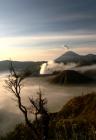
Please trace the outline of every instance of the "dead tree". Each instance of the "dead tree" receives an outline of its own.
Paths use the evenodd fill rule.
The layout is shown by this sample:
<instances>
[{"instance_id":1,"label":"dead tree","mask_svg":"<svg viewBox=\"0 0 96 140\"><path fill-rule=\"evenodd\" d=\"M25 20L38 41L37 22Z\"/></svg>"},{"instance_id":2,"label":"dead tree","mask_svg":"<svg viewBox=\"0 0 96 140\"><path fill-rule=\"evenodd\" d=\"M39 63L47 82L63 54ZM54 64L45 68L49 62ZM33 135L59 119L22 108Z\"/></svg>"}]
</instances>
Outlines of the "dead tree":
<instances>
[{"instance_id":1,"label":"dead tree","mask_svg":"<svg viewBox=\"0 0 96 140\"><path fill-rule=\"evenodd\" d=\"M29 98L29 99L31 103L33 109L34 107L35 111L35 119L37 123L37 127L38 125L38 115L40 115L39 122L40 123L39 128L40 126L42 133L41 131L42 135L42 140L48 140L48 136L49 124L49 112L48 114L46 106L47 102L46 98L44 98L43 99L42 94L40 89L38 93L37 92L38 96L38 97L35 101L33 98Z\"/></svg>"},{"instance_id":2,"label":"dead tree","mask_svg":"<svg viewBox=\"0 0 96 140\"><path fill-rule=\"evenodd\" d=\"M38 93L38 97L35 101L33 98L29 98L31 105L31 109L34 110L35 110L35 120L37 124L38 120L38 113L40 116L41 121L42 119L41 124L42 130L42 134L38 132L37 128L34 125L29 119L28 116L29 109L25 106L22 103L21 93L22 85L23 80L29 76L30 76L30 73L28 72L17 72L14 67L12 61L10 61L10 73L7 80L5 81L6 85L6 88L12 92L17 100L18 106L20 110L23 114L25 119L25 121L27 125L32 131L32 139L35 140L48 140L48 130L49 120L49 116L45 106L47 102L45 98L44 100L43 98L40 90ZM33 110L31 113L33 114Z\"/></svg>"},{"instance_id":3,"label":"dead tree","mask_svg":"<svg viewBox=\"0 0 96 140\"><path fill-rule=\"evenodd\" d=\"M16 72L16 70L14 68L12 61L10 61L10 73L7 80L5 80L6 87L5 85L5 87L13 93L17 101L18 105L18 106L20 110L23 114L25 119L25 121L28 127L32 130L32 134L33 140L40 140L39 134L38 132L32 123L28 118L28 111L26 107L26 105L25 107L22 103L21 92L21 90L23 86L22 84L23 80L29 76L29 74L25 72Z\"/></svg>"}]
</instances>

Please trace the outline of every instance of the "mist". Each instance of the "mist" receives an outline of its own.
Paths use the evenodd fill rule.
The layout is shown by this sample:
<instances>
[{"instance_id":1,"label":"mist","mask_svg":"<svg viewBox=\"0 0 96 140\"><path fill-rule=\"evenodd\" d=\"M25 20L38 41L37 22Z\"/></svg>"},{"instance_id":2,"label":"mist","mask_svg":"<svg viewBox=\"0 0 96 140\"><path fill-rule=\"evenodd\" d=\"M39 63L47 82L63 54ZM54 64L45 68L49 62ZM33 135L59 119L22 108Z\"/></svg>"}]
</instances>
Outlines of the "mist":
<instances>
[{"instance_id":1,"label":"mist","mask_svg":"<svg viewBox=\"0 0 96 140\"><path fill-rule=\"evenodd\" d=\"M73 69L78 71L83 72L90 70L96 70L96 64L92 64L94 65L91 65L87 66L89 65L77 67L73 68Z\"/></svg>"},{"instance_id":2,"label":"mist","mask_svg":"<svg viewBox=\"0 0 96 140\"><path fill-rule=\"evenodd\" d=\"M82 91L85 94L89 93L93 91L96 91L96 87L95 85L89 86L90 85L78 86L65 86L53 85L48 82L45 77L41 77L37 78L36 77L32 77L25 80L23 84L24 86L21 92L22 100L22 101L26 107L29 107L29 99L27 98L31 97L36 98L37 96L36 92L37 93L39 89L39 86L41 90L44 97L47 98L48 102L48 106L47 104L48 110L50 112L56 112L60 110L67 101L76 96L81 95L82 95ZM6 74L1 74L0 79L0 134L4 135L5 134L10 131L12 131L16 124L18 124L22 122L24 122L24 118L22 114L18 108L17 103L17 102L13 100L15 99L12 93L11 93L7 90L4 87L4 81L7 77L6 78ZM31 116L32 118L32 115Z\"/></svg>"},{"instance_id":3,"label":"mist","mask_svg":"<svg viewBox=\"0 0 96 140\"><path fill-rule=\"evenodd\" d=\"M41 76L43 74L52 74L53 72L67 70L68 68L68 70L73 68L78 64L74 63L70 63L66 64L62 63L57 63L54 61L48 61L47 63L43 63L41 66L40 72Z\"/></svg>"}]
</instances>

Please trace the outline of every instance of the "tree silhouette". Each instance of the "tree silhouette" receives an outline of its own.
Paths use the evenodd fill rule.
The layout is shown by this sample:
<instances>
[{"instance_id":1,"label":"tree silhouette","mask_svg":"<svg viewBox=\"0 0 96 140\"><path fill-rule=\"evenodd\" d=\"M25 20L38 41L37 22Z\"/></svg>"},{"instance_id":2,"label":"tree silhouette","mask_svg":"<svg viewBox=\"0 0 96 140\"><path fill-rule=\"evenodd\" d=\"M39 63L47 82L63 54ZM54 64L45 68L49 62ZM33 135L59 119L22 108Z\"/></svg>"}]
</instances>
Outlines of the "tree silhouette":
<instances>
[{"instance_id":1,"label":"tree silhouette","mask_svg":"<svg viewBox=\"0 0 96 140\"><path fill-rule=\"evenodd\" d=\"M7 80L5 80L6 86L7 89L11 91L17 100L18 106L21 112L23 113L25 120L26 125L32 130L32 134L31 136L33 140L47 140L48 138L48 129L49 119L49 115L45 106L47 104L47 100L42 97L42 95L41 90L39 90L37 99L35 101L33 98L29 98L29 100L31 104L31 109L30 107L31 111L30 112L35 115L35 120L36 126L30 121L28 117L29 109L22 103L21 92L23 85L22 83L24 79L26 79L29 75L30 77L30 72L24 71L19 72L15 70L14 65L13 67L13 63L14 62L10 61L10 69L9 67L10 73ZM40 115L39 119L41 123L40 122L38 126L38 115ZM38 127L43 131L38 132Z\"/></svg>"},{"instance_id":2,"label":"tree silhouette","mask_svg":"<svg viewBox=\"0 0 96 140\"><path fill-rule=\"evenodd\" d=\"M35 120L37 124L38 127L38 113L40 115L39 122L40 124L39 125L42 131L41 135L42 134L41 138L42 136L42 140L47 140L48 138L48 132L49 126L48 128L49 124L49 115L46 108L47 101L45 97L44 99L42 96L41 90L38 90L40 91L36 94L38 94L38 97L35 101L33 98L29 98L30 101L33 109L35 109Z\"/></svg>"}]
</instances>

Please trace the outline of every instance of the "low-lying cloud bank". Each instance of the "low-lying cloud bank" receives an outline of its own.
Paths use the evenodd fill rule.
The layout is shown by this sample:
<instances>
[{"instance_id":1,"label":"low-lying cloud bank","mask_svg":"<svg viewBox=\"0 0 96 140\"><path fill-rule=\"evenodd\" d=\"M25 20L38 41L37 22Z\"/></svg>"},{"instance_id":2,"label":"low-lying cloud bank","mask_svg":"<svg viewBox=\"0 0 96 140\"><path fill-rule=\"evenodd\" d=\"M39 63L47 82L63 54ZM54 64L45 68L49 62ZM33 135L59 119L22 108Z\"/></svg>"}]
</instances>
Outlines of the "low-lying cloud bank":
<instances>
[{"instance_id":1,"label":"low-lying cloud bank","mask_svg":"<svg viewBox=\"0 0 96 140\"><path fill-rule=\"evenodd\" d=\"M65 64L63 63L57 63L54 61L48 61L47 63L43 63L41 66L40 74L52 74L53 72L66 70L69 69L71 69L77 65L78 64L72 63Z\"/></svg>"}]
</instances>

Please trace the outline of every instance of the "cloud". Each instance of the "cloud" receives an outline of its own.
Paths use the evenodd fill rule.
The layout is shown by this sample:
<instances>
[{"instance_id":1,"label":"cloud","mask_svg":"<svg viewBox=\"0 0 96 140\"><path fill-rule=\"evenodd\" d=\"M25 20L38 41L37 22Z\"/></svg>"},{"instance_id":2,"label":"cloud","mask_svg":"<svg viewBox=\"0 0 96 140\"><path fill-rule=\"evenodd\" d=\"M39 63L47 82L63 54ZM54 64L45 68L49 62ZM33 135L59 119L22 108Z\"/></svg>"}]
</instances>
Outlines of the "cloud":
<instances>
[{"instance_id":1,"label":"cloud","mask_svg":"<svg viewBox=\"0 0 96 140\"><path fill-rule=\"evenodd\" d=\"M92 53L96 52L96 47L93 41L96 40L96 35L94 34L90 35L73 35L69 34L71 35L51 35L33 36L28 36L10 37L1 37L0 40L0 59L7 59L11 58L17 60L49 60L53 59L57 57L63 53L64 53L67 51L64 46L69 39L70 41L69 48L74 51L81 53ZM91 45L89 42L89 44L84 42L88 42L91 41ZM79 45L78 41L82 42ZM74 47L71 47L72 46Z\"/></svg>"},{"instance_id":2,"label":"cloud","mask_svg":"<svg viewBox=\"0 0 96 140\"><path fill-rule=\"evenodd\" d=\"M1 14L0 15L0 34L1 36L10 35L18 35L16 36L23 35L37 34L48 33L57 33L55 32L61 33L68 32L76 30L76 31L81 30L85 31L85 34L87 31L92 32L96 32L96 15L95 17L96 9L96 1L94 0L88 0L88 2L87 2L83 0L78 1L76 0L59 0L61 1L55 0L50 0L46 1L42 0L39 1L35 0L9 0L0 0L0 13L3 13Z\"/></svg>"},{"instance_id":3,"label":"cloud","mask_svg":"<svg viewBox=\"0 0 96 140\"><path fill-rule=\"evenodd\" d=\"M77 65L74 63L66 64L66 65L62 63L57 63L53 61L48 61L47 63L43 63L41 66L40 72L41 76L43 74L52 74L53 72L66 70L69 69L71 69Z\"/></svg>"},{"instance_id":4,"label":"cloud","mask_svg":"<svg viewBox=\"0 0 96 140\"><path fill-rule=\"evenodd\" d=\"M93 40L95 40L96 38L96 34L82 34L84 35L80 34L81 35L76 34L62 35L63 34L59 35L56 35L52 34L54 35L50 34L48 35L44 34L46 35L32 36L24 36L10 37L1 37L0 40L0 46L7 46L12 45L10 46L14 45L12 46L16 45L20 45L19 46L23 44L25 45L25 44L27 45L31 43L33 42L31 41L50 41L54 40L57 41L61 40L59 41L64 40L81 40L79 39L86 40L90 40L88 39Z\"/></svg>"},{"instance_id":5,"label":"cloud","mask_svg":"<svg viewBox=\"0 0 96 140\"><path fill-rule=\"evenodd\" d=\"M83 46L85 47L81 47L73 48L72 50L80 54L88 54L93 53L91 54L96 54L96 46L89 47L87 46Z\"/></svg>"}]
</instances>

